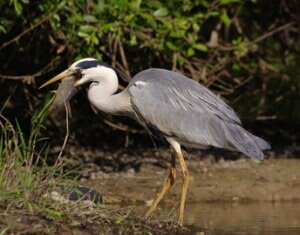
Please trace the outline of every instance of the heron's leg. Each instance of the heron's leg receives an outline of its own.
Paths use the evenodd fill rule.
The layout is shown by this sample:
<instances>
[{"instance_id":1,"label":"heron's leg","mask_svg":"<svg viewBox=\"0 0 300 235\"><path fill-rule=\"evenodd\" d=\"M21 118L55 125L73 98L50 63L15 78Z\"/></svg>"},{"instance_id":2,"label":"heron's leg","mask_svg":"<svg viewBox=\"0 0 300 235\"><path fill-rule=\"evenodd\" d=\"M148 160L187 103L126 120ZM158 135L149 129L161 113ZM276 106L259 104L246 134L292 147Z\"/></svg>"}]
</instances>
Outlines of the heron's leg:
<instances>
[{"instance_id":1,"label":"heron's leg","mask_svg":"<svg viewBox=\"0 0 300 235\"><path fill-rule=\"evenodd\" d=\"M149 218L156 208L158 204L167 192L169 191L170 187L174 184L176 176L176 158L174 154L172 154L171 159L171 165L169 174L167 178L164 183L163 187L161 191L157 196L144 216L145 218Z\"/></svg>"},{"instance_id":2,"label":"heron's leg","mask_svg":"<svg viewBox=\"0 0 300 235\"><path fill-rule=\"evenodd\" d=\"M175 150L176 154L177 154L182 171L183 176L182 189L180 203L178 217L178 224L181 225L183 224L183 220L184 212L186 197L189 181L189 174L188 169L185 162L181 149L180 144L176 141L172 139L168 140Z\"/></svg>"}]
</instances>

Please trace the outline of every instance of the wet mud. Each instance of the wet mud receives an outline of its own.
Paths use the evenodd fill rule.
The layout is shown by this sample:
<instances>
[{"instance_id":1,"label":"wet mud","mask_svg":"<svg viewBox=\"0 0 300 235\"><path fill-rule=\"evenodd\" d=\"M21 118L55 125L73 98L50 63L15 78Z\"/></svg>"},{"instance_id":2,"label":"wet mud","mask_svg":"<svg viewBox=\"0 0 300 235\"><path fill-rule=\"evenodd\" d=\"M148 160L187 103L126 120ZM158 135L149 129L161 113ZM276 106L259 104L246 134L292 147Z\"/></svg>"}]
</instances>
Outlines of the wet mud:
<instances>
[{"instance_id":1,"label":"wet mud","mask_svg":"<svg viewBox=\"0 0 300 235\"><path fill-rule=\"evenodd\" d=\"M187 226L191 225L202 229L208 234L300 234L300 159L268 159L261 162L255 162L245 159L230 161L219 160L219 161L187 159L187 162L191 177L188 193L184 222ZM105 173L101 172L93 172L87 177L82 179L82 184L96 189L102 193L105 203L110 206L118 208L130 207L137 216L142 216L160 189L168 173L168 169L148 161L140 165L139 170L130 169L126 171ZM151 220L168 221L176 221L177 210L179 203L181 184L181 172L177 165L178 172L176 182L170 191L159 205Z\"/></svg>"}]
</instances>

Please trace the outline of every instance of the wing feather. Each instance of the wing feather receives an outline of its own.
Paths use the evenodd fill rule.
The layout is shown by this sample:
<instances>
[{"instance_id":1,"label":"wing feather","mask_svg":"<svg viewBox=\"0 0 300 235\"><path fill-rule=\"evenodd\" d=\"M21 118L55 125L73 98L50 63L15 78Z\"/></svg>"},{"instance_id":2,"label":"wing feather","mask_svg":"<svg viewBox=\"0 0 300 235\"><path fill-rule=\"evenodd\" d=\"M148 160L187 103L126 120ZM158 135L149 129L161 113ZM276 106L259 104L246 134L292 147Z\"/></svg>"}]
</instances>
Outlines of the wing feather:
<instances>
[{"instance_id":1,"label":"wing feather","mask_svg":"<svg viewBox=\"0 0 300 235\"><path fill-rule=\"evenodd\" d=\"M131 98L131 102L137 118L142 124L160 131L166 137L172 137L182 144L190 146L212 146L234 150L238 150L255 159L259 159L263 158L263 154L261 150L264 147L269 147L265 141L251 134L242 128L240 121L232 109L210 91L197 83L179 74L170 71L159 69L150 69L142 72L135 76L131 81L128 88Z\"/></svg>"},{"instance_id":2,"label":"wing feather","mask_svg":"<svg viewBox=\"0 0 300 235\"><path fill-rule=\"evenodd\" d=\"M172 71L161 69L149 69L141 72L134 77L129 85L130 86L134 85L138 81L146 82L147 90L150 94L146 95L154 95L160 100L166 104L172 106L173 108L188 111L193 111L212 114L227 122L236 123L241 125L241 122L231 107L227 105L224 101L213 93L208 89L200 84L188 78L181 74Z\"/></svg>"}]
</instances>

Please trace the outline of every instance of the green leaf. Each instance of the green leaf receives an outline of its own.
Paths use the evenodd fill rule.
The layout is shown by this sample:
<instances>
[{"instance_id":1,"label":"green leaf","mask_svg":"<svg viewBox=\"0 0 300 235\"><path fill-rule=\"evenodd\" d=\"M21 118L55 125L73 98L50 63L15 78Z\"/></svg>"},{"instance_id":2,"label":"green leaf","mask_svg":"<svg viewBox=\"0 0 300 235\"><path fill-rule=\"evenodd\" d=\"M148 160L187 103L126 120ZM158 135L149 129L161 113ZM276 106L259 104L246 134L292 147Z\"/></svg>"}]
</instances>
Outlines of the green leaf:
<instances>
[{"instance_id":1,"label":"green leaf","mask_svg":"<svg viewBox=\"0 0 300 235\"><path fill-rule=\"evenodd\" d=\"M98 45L99 44L99 40L97 36L96 35L92 35L91 38L91 40L94 45Z\"/></svg>"},{"instance_id":2,"label":"green leaf","mask_svg":"<svg viewBox=\"0 0 300 235\"><path fill-rule=\"evenodd\" d=\"M228 16L226 11L223 11L221 15L220 16L221 21L227 26L229 26L231 23L231 21L229 17Z\"/></svg>"},{"instance_id":3,"label":"green leaf","mask_svg":"<svg viewBox=\"0 0 300 235\"><path fill-rule=\"evenodd\" d=\"M201 19L204 19L205 18L205 14L204 14L200 12L199 11L196 15L195 13L195 19L199 19L197 20Z\"/></svg>"},{"instance_id":4,"label":"green leaf","mask_svg":"<svg viewBox=\"0 0 300 235\"><path fill-rule=\"evenodd\" d=\"M238 2L240 2L240 0L220 0L220 4L223 5L227 5L231 3Z\"/></svg>"},{"instance_id":5,"label":"green leaf","mask_svg":"<svg viewBox=\"0 0 300 235\"><path fill-rule=\"evenodd\" d=\"M21 15L23 9L22 6L18 0L14 0L13 2L14 8L17 14L17 15Z\"/></svg>"},{"instance_id":6,"label":"green leaf","mask_svg":"<svg viewBox=\"0 0 300 235\"><path fill-rule=\"evenodd\" d=\"M162 22L165 28L169 30L173 29L173 25L172 24L168 19L164 19L163 21L162 19Z\"/></svg>"},{"instance_id":7,"label":"green leaf","mask_svg":"<svg viewBox=\"0 0 300 235\"><path fill-rule=\"evenodd\" d=\"M86 33L82 32L79 31L77 34L78 36L84 38L88 38L90 35Z\"/></svg>"},{"instance_id":8,"label":"green leaf","mask_svg":"<svg viewBox=\"0 0 300 235\"><path fill-rule=\"evenodd\" d=\"M136 35L131 35L130 41L130 45L133 46L137 45L137 40Z\"/></svg>"},{"instance_id":9,"label":"green leaf","mask_svg":"<svg viewBox=\"0 0 300 235\"><path fill-rule=\"evenodd\" d=\"M58 14L53 14L53 16L52 16L54 20L56 20L58 23L60 20L60 18Z\"/></svg>"},{"instance_id":10,"label":"green leaf","mask_svg":"<svg viewBox=\"0 0 300 235\"><path fill-rule=\"evenodd\" d=\"M160 8L155 11L154 11L153 15L157 17L164 17L168 15L169 14L169 10L165 7L162 7Z\"/></svg>"},{"instance_id":11,"label":"green leaf","mask_svg":"<svg viewBox=\"0 0 300 235\"><path fill-rule=\"evenodd\" d=\"M82 25L84 26L80 26L79 31L85 33L90 33L94 31L95 27L90 25Z\"/></svg>"},{"instance_id":12,"label":"green leaf","mask_svg":"<svg viewBox=\"0 0 300 235\"><path fill-rule=\"evenodd\" d=\"M54 209L48 208L45 209L46 216L47 218L55 220L59 220L63 218L64 214L61 212Z\"/></svg>"},{"instance_id":13,"label":"green leaf","mask_svg":"<svg viewBox=\"0 0 300 235\"><path fill-rule=\"evenodd\" d=\"M210 16L215 17L219 16L220 13L217 11L212 11L207 14Z\"/></svg>"},{"instance_id":14,"label":"green leaf","mask_svg":"<svg viewBox=\"0 0 300 235\"><path fill-rule=\"evenodd\" d=\"M197 43L193 45L193 49L194 48L198 50L203 52L207 52L208 49L206 45L201 43Z\"/></svg>"},{"instance_id":15,"label":"green leaf","mask_svg":"<svg viewBox=\"0 0 300 235\"><path fill-rule=\"evenodd\" d=\"M108 24L101 25L101 28L103 32L112 31L113 31L117 28L115 23L106 23Z\"/></svg>"},{"instance_id":16,"label":"green leaf","mask_svg":"<svg viewBox=\"0 0 300 235\"><path fill-rule=\"evenodd\" d=\"M200 25L198 23L194 23L193 22L192 27L195 32L199 32L200 30Z\"/></svg>"},{"instance_id":17,"label":"green leaf","mask_svg":"<svg viewBox=\"0 0 300 235\"><path fill-rule=\"evenodd\" d=\"M99 21L92 15L85 15L84 18L85 21L89 23L95 23Z\"/></svg>"},{"instance_id":18,"label":"green leaf","mask_svg":"<svg viewBox=\"0 0 300 235\"><path fill-rule=\"evenodd\" d=\"M143 14L142 16L144 17L148 25L149 24L152 28L156 28L157 26L157 24L154 18L151 14Z\"/></svg>"},{"instance_id":19,"label":"green leaf","mask_svg":"<svg viewBox=\"0 0 300 235\"><path fill-rule=\"evenodd\" d=\"M205 0L201 0L200 2L199 0L200 5L204 6L205 7L209 7L210 6L210 2L212 1Z\"/></svg>"},{"instance_id":20,"label":"green leaf","mask_svg":"<svg viewBox=\"0 0 300 235\"><path fill-rule=\"evenodd\" d=\"M187 55L190 57L193 57L191 56L195 55L195 50L191 47L189 47L187 51Z\"/></svg>"},{"instance_id":21,"label":"green leaf","mask_svg":"<svg viewBox=\"0 0 300 235\"><path fill-rule=\"evenodd\" d=\"M183 30L174 30L170 33L170 37L177 38L183 38L185 35L185 31Z\"/></svg>"},{"instance_id":22,"label":"green leaf","mask_svg":"<svg viewBox=\"0 0 300 235\"><path fill-rule=\"evenodd\" d=\"M167 41L166 44L166 46L170 49L174 51L178 51L178 49L179 49L177 45L176 45L172 42L171 41Z\"/></svg>"},{"instance_id":23,"label":"green leaf","mask_svg":"<svg viewBox=\"0 0 300 235\"><path fill-rule=\"evenodd\" d=\"M231 68L234 73L237 74L241 74L242 70L241 66L239 64L235 63L233 63Z\"/></svg>"},{"instance_id":24,"label":"green leaf","mask_svg":"<svg viewBox=\"0 0 300 235\"><path fill-rule=\"evenodd\" d=\"M190 26L190 25L187 19L186 18L182 18L182 17L180 18L176 18L175 21L177 26L181 29L187 30Z\"/></svg>"},{"instance_id":25,"label":"green leaf","mask_svg":"<svg viewBox=\"0 0 300 235\"><path fill-rule=\"evenodd\" d=\"M134 0L132 1L131 1L130 5L132 10L134 11L138 11L140 8L140 7L142 0Z\"/></svg>"},{"instance_id":26,"label":"green leaf","mask_svg":"<svg viewBox=\"0 0 300 235\"><path fill-rule=\"evenodd\" d=\"M5 28L1 25L0 26L0 33L4 33L5 34L7 32Z\"/></svg>"}]
</instances>

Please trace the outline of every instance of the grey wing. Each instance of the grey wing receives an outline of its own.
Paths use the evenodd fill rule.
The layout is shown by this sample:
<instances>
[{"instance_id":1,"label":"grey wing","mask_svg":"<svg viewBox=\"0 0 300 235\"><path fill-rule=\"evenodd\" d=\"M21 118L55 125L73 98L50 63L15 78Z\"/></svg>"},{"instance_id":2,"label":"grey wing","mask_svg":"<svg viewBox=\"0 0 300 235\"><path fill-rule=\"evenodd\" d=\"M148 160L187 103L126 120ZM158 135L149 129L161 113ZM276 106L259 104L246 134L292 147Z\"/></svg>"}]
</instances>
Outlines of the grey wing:
<instances>
[{"instance_id":1,"label":"grey wing","mask_svg":"<svg viewBox=\"0 0 300 235\"><path fill-rule=\"evenodd\" d=\"M181 74L169 70L161 69L149 69L141 72L134 77L129 85L129 87L137 82L146 82L148 91L154 91L156 98L176 109L179 109L187 111L191 111L191 110L199 112L210 113L225 121L235 123L241 125L241 122L231 107L229 106L220 98L208 89L197 82L190 79Z\"/></svg>"},{"instance_id":2,"label":"grey wing","mask_svg":"<svg viewBox=\"0 0 300 235\"><path fill-rule=\"evenodd\" d=\"M141 123L162 132L164 136L174 138L180 143L194 146L201 145L205 145L241 151L252 158L259 159L263 158L262 147L268 147L266 142L258 137L254 137L240 126L240 121L235 114L232 109L212 93L198 84L188 80L193 83L181 81L184 79L189 79L171 71L156 69L151 69L142 72L133 78L129 85L128 90L131 96L131 102L137 116ZM170 82L170 74L174 80Z\"/></svg>"}]
</instances>

